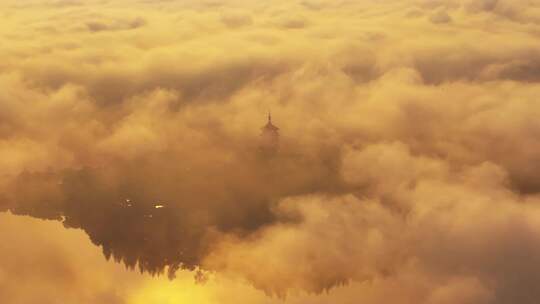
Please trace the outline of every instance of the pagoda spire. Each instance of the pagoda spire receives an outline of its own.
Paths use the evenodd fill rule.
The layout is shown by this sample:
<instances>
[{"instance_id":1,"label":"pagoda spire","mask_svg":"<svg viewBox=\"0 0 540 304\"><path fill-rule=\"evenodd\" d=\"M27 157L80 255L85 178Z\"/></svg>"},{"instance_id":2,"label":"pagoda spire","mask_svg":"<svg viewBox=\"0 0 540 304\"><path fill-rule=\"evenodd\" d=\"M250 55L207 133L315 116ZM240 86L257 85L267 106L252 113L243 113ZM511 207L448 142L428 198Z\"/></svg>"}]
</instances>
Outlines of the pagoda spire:
<instances>
[{"instance_id":1,"label":"pagoda spire","mask_svg":"<svg viewBox=\"0 0 540 304\"><path fill-rule=\"evenodd\" d=\"M273 154L277 151L279 143L279 128L273 125L272 120L271 111L268 111L268 121L265 126L261 128L262 133L261 134L261 141L260 148L267 153Z\"/></svg>"}]
</instances>

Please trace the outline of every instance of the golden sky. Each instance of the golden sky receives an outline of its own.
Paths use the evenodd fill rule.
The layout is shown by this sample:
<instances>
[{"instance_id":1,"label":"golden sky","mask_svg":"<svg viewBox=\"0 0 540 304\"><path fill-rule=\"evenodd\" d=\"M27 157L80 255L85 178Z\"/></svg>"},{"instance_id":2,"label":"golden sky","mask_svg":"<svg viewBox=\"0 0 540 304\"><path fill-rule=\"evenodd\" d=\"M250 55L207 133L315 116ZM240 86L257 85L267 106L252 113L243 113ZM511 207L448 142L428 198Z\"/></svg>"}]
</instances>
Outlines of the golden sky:
<instances>
[{"instance_id":1,"label":"golden sky","mask_svg":"<svg viewBox=\"0 0 540 304\"><path fill-rule=\"evenodd\" d=\"M540 299L540 147L540 0L0 0L0 303L14 304L165 304L172 303L234 304L357 304L537 304ZM274 124L280 128L280 147L276 155L260 155L260 131L271 109Z\"/></svg>"}]
</instances>

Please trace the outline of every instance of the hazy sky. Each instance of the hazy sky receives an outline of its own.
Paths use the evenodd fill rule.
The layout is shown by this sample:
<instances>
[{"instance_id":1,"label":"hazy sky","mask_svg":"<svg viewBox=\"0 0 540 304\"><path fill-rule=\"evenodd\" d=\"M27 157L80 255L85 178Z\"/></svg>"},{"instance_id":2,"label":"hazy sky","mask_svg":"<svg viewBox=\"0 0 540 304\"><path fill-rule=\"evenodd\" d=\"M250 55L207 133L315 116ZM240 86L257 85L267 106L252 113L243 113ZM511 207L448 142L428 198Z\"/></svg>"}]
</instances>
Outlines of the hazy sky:
<instances>
[{"instance_id":1,"label":"hazy sky","mask_svg":"<svg viewBox=\"0 0 540 304\"><path fill-rule=\"evenodd\" d=\"M19 304L109 303L114 304L221 303L348 304L538 304L540 297L540 168L540 2L536 0L141 0L0 0L0 269L0 302ZM270 158L258 151L259 134L270 109L281 134L280 151Z\"/></svg>"}]
</instances>

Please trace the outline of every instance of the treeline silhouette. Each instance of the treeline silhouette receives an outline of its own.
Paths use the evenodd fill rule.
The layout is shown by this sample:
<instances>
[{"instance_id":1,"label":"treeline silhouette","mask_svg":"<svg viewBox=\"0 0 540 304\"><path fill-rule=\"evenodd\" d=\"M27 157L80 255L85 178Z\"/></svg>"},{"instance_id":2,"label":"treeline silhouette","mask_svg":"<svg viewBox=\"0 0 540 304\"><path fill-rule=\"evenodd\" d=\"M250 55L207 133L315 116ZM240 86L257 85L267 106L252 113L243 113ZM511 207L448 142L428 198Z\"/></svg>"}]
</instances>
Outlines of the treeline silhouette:
<instances>
[{"instance_id":1,"label":"treeline silhouette","mask_svg":"<svg viewBox=\"0 0 540 304\"><path fill-rule=\"evenodd\" d=\"M112 167L90 167L37 173L25 172L15 180L2 208L16 214L61 221L65 227L83 229L94 244L101 247L106 258L123 264L130 269L134 269L154 275L166 274L172 279L178 269L194 270L200 267L201 260L212 250L212 246L223 233L234 234L241 237L249 235L258 229L276 221L271 207L282 197L318 191L336 191L343 186L337 173L338 163L334 153L323 153L314 158L283 156L266 159L255 157L238 157L225 163L213 164L202 162L191 162L188 170L184 164L168 162L166 157L120 163Z\"/></svg>"}]
</instances>

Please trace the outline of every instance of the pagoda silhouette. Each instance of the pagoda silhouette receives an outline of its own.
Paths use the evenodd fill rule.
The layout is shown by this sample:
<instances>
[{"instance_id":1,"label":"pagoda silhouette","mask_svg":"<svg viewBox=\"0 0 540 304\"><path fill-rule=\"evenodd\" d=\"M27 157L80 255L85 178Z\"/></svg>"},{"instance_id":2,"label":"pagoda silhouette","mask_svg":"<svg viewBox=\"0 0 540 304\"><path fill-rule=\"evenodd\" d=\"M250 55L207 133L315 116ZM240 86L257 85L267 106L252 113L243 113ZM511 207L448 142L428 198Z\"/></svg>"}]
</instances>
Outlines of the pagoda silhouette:
<instances>
[{"instance_id":1,"label":"pagoda silhouette","mask_svg":"<svg viewBox=\"0 0 540 304\"><path fill-rule=\"evenodd\" d=\"M261 128L261 139L259 148L264 154L273 155L278 151L279 147L279 128L275 126L272 122L272 117L270 112L268 118L267 124Z\"/></svg>"}]
</instances>

